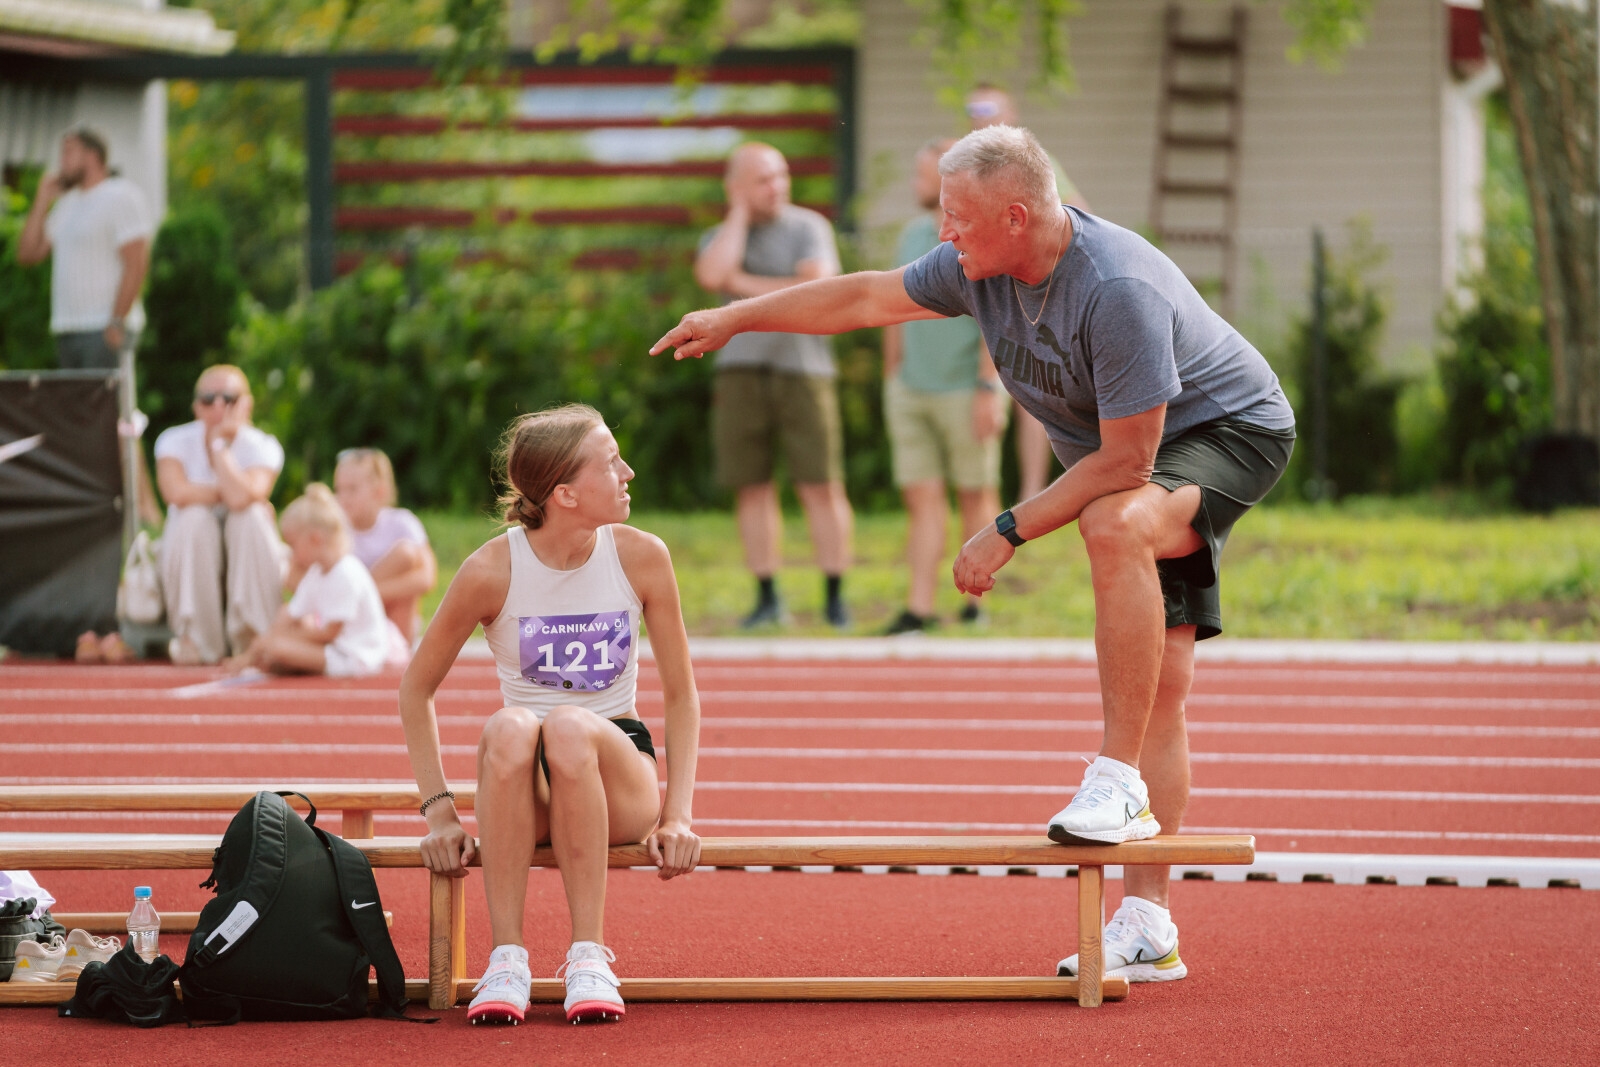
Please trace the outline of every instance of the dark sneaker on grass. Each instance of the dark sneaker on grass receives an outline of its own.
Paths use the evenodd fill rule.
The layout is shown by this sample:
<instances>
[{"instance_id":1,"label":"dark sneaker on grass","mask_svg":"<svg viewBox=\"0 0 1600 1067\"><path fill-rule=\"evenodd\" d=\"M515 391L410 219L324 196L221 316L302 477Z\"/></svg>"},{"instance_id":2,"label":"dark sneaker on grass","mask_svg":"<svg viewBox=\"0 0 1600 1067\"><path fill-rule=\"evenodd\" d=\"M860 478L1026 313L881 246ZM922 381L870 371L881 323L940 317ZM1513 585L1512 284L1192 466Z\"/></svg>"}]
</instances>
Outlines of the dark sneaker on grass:
<instances>
[{"instance_id":1,"label":"dark sneaker on grass","mask_svg":"<svg viewBox=\"0 0 1600 1067\"><path fill-rule=\"evenodd\" d=\"M824 615L829 625L836 629L847 629L852 623L851 613L841 599L828 601L825 606Z\"/></svg>"},{"instance_id":2,"label":"dark sneaker on grass","mask_svg":"<svg viewBox=\"0 0 1600 1067\"><path fill-rule=\"evenodd\" d=\"M889 625L884 632L884 636L893 636L902 634L923 632L933 628L937 625L937 619L932 616L920 616L908 610L903 610Z\"/></svg>"},{"instance_id":3,"label":"dark sneaker on grass","mask_svg":"<svg viewBox=\"0 0 1600 1067\"><path fill-rule=\"evenodd\" d=\"M969 625L979 625L988 623L988 615L981 608L979 604L970 602L963 605L958 616L960 622Z\"/></svg>"},{"instance_id":4,"label":"dark sneaker on grass","mask_svg":"<svg viewBox=\"0 0 1600 1067\"><path fill-rule=\"evenodd\" d=\"M759 602L751 612L740 623L742 629L749 630L786 625L790 620L779 598L771 601Z\"/></svg>"}]
</instances>

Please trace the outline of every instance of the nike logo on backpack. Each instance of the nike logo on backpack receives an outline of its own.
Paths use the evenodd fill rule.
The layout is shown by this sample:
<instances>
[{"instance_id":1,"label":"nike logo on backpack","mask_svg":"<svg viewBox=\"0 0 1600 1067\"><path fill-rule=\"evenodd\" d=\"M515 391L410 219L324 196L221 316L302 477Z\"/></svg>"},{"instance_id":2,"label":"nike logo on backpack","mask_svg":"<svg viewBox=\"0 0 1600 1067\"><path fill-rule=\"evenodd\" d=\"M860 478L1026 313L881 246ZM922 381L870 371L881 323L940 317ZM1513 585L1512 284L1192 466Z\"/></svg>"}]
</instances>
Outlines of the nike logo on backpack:
<instances>
[{"instance_id":1,"label":"nike logo on backpack","mask_svg":"<svg viewBox=\"0 0 1600 1067\"><path fill-rule=\"evenodd\" d=\"M352 910L359 910L363 908L375 905L378 901L368 902L364 904L355 902L353 899L351 904Z\"/></svg>"}]
</instances>

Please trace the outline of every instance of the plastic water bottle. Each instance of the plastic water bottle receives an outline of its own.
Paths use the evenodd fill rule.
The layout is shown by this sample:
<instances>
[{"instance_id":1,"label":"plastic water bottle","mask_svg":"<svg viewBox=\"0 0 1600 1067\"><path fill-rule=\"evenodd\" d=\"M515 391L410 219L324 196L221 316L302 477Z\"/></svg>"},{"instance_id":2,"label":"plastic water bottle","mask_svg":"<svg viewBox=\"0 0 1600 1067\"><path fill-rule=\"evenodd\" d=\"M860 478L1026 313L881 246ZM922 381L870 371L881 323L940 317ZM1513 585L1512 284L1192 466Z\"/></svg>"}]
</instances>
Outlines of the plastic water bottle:
<instances>
[{"instance_id":1,"label":"plastic water bottle","mask_svg":"<svg viewBox=\"0 0 1600 1067\"><path fill-rule=\"evenodd\" d=\"M139 886L134 889L135 903L127 918L127 927L130 944L138 955L147 963L153 963L159 954L159 940L160 918L151 901L152 892L149 886Z\"/></svg>"}]
</instances>

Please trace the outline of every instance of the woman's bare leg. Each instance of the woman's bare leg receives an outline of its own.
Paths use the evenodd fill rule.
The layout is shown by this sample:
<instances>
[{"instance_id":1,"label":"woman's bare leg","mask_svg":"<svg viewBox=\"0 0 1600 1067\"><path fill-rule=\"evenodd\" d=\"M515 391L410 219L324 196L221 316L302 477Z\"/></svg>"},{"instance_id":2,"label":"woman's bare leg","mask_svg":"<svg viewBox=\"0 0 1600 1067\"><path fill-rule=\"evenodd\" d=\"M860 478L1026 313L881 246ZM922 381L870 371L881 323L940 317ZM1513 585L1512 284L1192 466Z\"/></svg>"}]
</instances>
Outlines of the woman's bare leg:
<instances>
[{"instance_id":1,"label":"woman's bare leg","mask_svg":"<svg viewBox=\"0 0 1600 1067\"><path fill-rule=\"evenodd\" d=\"M572 921L572 940L602 943L608 845L641 841L652 831L659 816L660 796L654 761L640 753L629 738L614 725L585 709L566 705L550 710L541 728L548 771L550 838L562 876Z\"/></svg>"},{"instance_id":2,"label":"woman's bare leg","mask_svg":"<svg viewBox=\"0 0 1600 1067\"><path fill-rule=\"evenodd\" d=\"M432 587L434 571L428 549L409 540L396 543L370 570L383 602L385 613L395 624L409 644L414 640L420 615L419 606L422 595Z\"/></svg>"},{"instance_id":3,"label":"woman's bare leg","mask_svg":"<svg viewBox=\"0 0 1600 1067\"><path fill-rule=\"evenodd\" d=\"M479 745L476 813L478 828L478 851L483 872L493 945L523 945L523 919L530 865L537 834L534 788L535 756L541 730L539 719L531 710L507 706L494 714L485 726Z\"/></svg>"}]
</instances>

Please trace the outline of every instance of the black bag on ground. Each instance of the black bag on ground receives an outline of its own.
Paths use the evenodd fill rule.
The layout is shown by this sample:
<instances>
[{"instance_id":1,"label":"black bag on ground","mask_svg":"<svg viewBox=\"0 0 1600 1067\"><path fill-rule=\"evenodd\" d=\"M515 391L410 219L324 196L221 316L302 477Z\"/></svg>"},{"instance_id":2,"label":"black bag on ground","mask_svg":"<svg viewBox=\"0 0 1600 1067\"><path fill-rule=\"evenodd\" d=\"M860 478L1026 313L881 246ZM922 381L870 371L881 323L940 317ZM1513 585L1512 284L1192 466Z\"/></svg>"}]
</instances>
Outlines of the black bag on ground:
<instances>
[{"instance_id":1,"label":"black bag on ground","mask_svg":"<svg viewBox=\"0 0 1600 1067\"><path fill-rule=\"evenodd\" d=\"M370 1014L401 1019L406 1002L402 969L388 932L371 867L359 849L315 826L315 807L303 821L282 798L293 794L262 791L245 804L232 821L214 855L212 877L201 886L214 888L217 897L203 908L178 977L190 1018L220 1021L359 1018L369 1014L368 969L376 969L379 995Z\"/></svg>"},{"instance_id":2,"label":"black bag on ground","mask_svg":"<svg viewBox=\"0 0 1600 1067\"><path fill-rule=\"evenodd\" d=\"M147 963L136 954L130 942L106 962L90 961L78 977L73 998L58 1006L58 1017L103 1019L116 1022L125 1022L141 1028L159 1027L167 1022L185 1022L185 1014L172 986L180 968L168 957L160 954L154 962Z\"/></svg>"}]
</instances>

